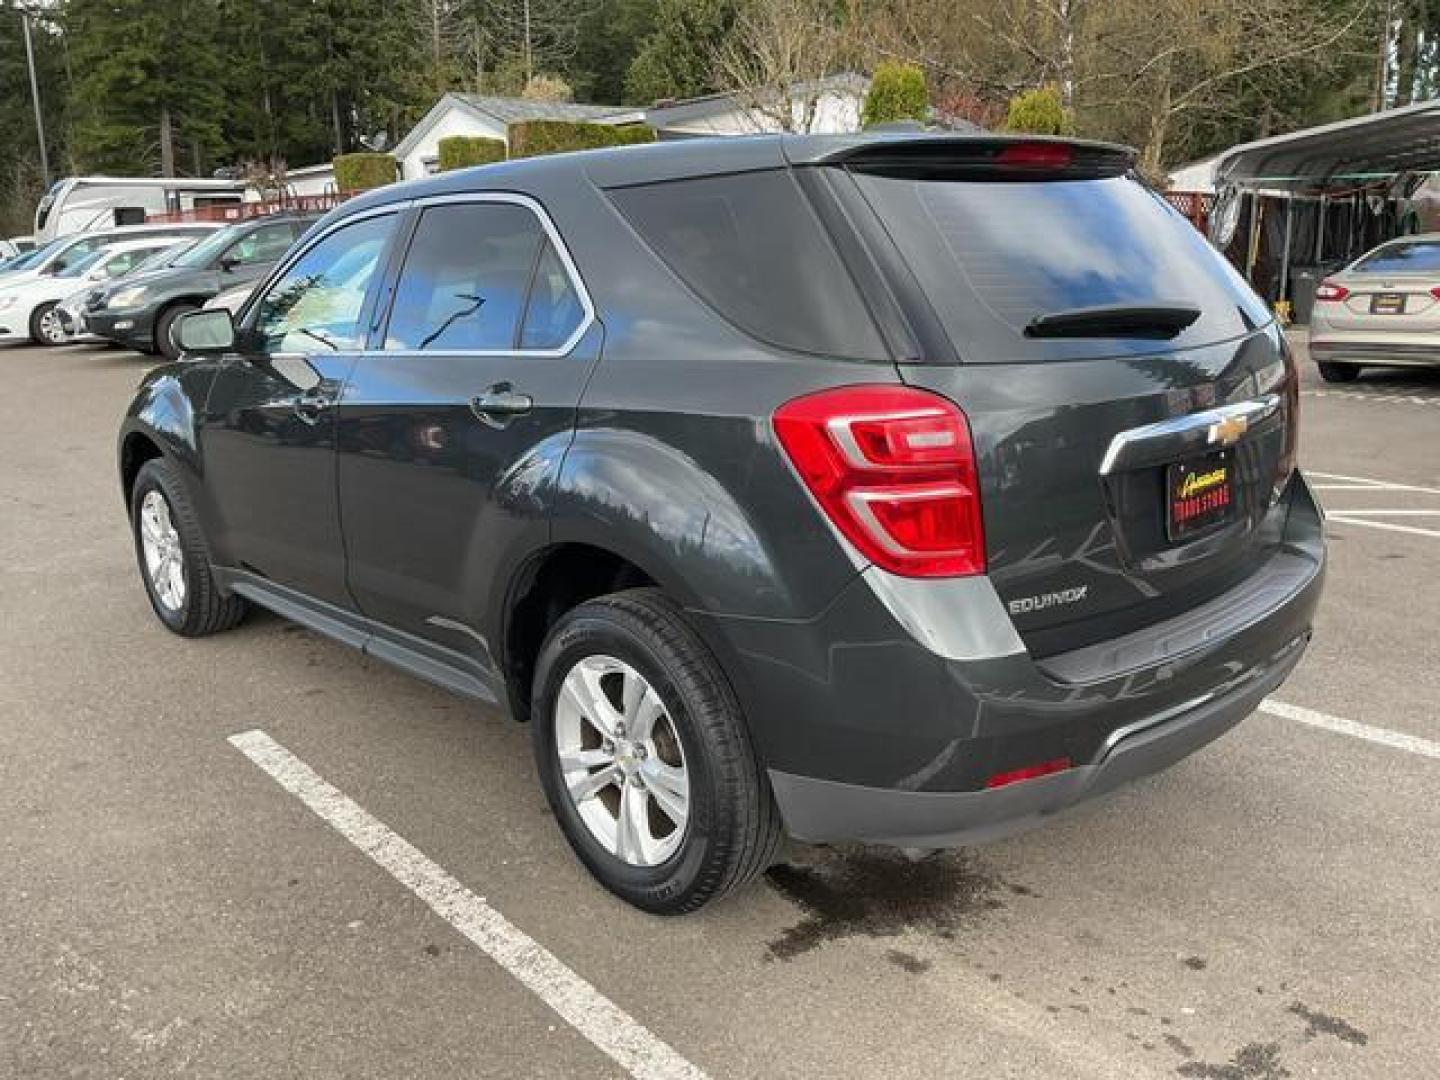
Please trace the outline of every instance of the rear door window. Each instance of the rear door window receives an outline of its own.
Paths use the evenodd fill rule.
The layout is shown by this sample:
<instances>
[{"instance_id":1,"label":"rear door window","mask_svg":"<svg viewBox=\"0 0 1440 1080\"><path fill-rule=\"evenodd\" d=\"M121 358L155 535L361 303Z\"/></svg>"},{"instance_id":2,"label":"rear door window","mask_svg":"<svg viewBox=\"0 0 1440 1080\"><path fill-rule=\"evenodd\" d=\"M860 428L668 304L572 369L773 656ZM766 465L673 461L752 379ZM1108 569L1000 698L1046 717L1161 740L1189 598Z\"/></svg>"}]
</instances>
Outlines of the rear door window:
<instances>
[{"instance_id":1,"label":"rear door window","mask_svg":"<svg viewBox=\"0 0 1440 1080\"><path fill-rule=\"evenodd\" d=\"M501 352L515 349L527 293L545 235L538 219L528 208L508 203L488 202L432 206L424 210L407 251L386 334L386 350Z\"/></svg>"},{"instance_id":2,"label":"rear door window","mask_svg":"<svg viewBox=\"0 0 1440 1080\"><path fill-rule=\"evenodd\" d=\"M611 190L608 194L648 245L692 291L730 322L759 340L787 349L838 357L886 360L886 352L863 301L818 218L787 169L661 182Z\"/></svg>"},{"instance_id":3,"label":"rear door window","mask_svg":"<svg viewBox=\"0 0 1440 1080\"><path fill-rule=\"evenodd\" d=\"M1232 338L1270 321L1271 314L1240 276L1190 223L1158 196L1130 178L1007 182L924 180L856 172L856 182L906 260L964 362L1004 362L1163 353ZM1173 338L1162 340L1125 338L1037 339L1025 337L1025 326L1036 316L1087 307L1122 304L1151 305L1168 303L1198 306L1202 317Z\"/></svg>"}]
</instances>

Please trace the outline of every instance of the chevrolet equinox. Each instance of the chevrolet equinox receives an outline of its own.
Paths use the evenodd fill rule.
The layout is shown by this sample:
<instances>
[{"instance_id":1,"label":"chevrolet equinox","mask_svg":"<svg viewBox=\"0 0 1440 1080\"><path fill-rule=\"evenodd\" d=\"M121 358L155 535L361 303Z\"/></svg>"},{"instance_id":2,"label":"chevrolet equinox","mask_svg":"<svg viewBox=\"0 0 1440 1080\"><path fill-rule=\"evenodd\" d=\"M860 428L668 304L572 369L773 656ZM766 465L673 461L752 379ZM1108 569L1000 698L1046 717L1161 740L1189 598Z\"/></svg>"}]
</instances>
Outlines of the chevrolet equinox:
<instances>
[{"instance_id":1,"label":"chevrolet equinox","mask_svg":"<svg viewBox=\"0 0 1440 1080\"><path fill-rule=\"evenodd\" d=\"M996 838L1181 759L1246 717L1294 668L1309 639L1325 564L1320 511L1296 464L1298 375L1279 326L1239 276L1178 213L1134 177L1132 150L1093 142L983 136L763 136L670 143L516 161L383 188L348 202L309 231L237 312L199 311L176 324L182 359L146 377L119 433L119 468L144 584L155 613L172 632L193 637L232 628L254 603L529 722L540 782L568 843L604 886L648 912L689 912L762 872L785 834L807 842L851 840L928 850Z\"/></svg>"}]
</instances>

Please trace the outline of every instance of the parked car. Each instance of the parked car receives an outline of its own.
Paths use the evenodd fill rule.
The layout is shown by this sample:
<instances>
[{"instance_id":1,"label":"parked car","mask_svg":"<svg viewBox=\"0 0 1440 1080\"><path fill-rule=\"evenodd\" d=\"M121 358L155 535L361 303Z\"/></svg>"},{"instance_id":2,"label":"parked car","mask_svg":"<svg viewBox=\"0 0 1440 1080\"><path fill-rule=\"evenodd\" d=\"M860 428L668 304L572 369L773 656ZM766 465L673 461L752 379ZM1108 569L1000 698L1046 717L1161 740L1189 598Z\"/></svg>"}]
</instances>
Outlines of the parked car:
<instances>
[{"instance_id":1,"label":"parked car","mask_svg":"<svg viewBox=\"0 0 1440 1080\"><path fill-rule=\"evenodd\" d=\"M1380 245L1319 284L1309 326L1309 349L1323 379L1329 382L1352 382L1364 366L1440 366L1440 232L1410 236Z\"/></svg>"},{"instance_id":2,"label":"parked car","mask_svg":"<svg viewBox=\"0 0 1440 1080\"><path fill-rule=\"evenodd\" d=\"M187 239L174 243L168 243L139 262L121 275L88 285L66 297L56 308L62 328L70 343L97 343L106 340L89 331L86 321L87 311L101 305L108 294L140 280L149 273L166 267L198 241Z\"/></svg>"},{"instance_id":3,"label":"parked car","mask_svg":"<svg viewBox=\"0 0 1440 1080\"><path fill-rule=\"evenodd\" d=\"M1134 151L1097 143L1012 137L896 136L710 139L529 159L379 189L332 211L258 288L239 316L201 311L178 323L186 361L149 374L120 427L119 468L143 583L158 619L181 636L221 632L258 604L529 722L540 780L565 837L593 875L625 900L655 913L688 912L761 872L785 831L804 841L860 840L928 850L997 837L1179 760L1243 719L1289 675L1309 640L1325 562L1320 512L1296 463L1298 377L1283 335L1265 306L1183 218L1130 175Z\"/></svg>"},{"instance_id":4,"label":"parked car","mask_svg":"<svg viewBox=\"0 0 1440 1080\"><path fill-rule=\"evenodd\" d=\"M170 238L176 240L187 237L193 238L219 230L219 225L208 223L182 223L184 224L130 226L72 235L53 241L22 257L23 265L12 265L7 272L0 274L0 287L8 287L23 279L58 274L100 248L120 241L138 239Z\"/></svg>"},{"instance_id":5,"label":"parked car","mask_svg":"<svg viewBox=\"0 0 1440 1080\"><path fill-rule=\"evenodd\" d=\"M102 303L87 311L86 322L90 331L112 342L144 352L159 352L170 359L177 354L170 331L178 318L202 307L208 299L235 286L263 278L292 244L317 218L287 215L269 217L234 224L206 238L176 259L165 271L155 272L105 296Z\"/></svg>"},{"instance_id":6,"label":"parked car","mask_svg":"<svg viewBox=\"0 0 1440 1080\"><path fill-rule=\"evenodd\" d=\"M171 246L168 237L121 241L98 249L70 264L57 273L25 279L12 284L0 280L0 342L28 341L43 345L64 345L70 338L58 310L60 303L80 290L88 290L125 274L136 265L158 250Z\"/></svg>"},{"instance_id":7,"label":"parked car","mask_svg":"<svg viewBox=\"0 0 1440 1080\"><path fill-rule=\"evenodd\" d=\"M27 235L21 235L0 240L0 260L7 260L34 249L35 245L33 238Z\"/></svg>"},{"instance_id":8,"label":"parked car","mask_svg":"<svg viewBox=\"0 0 1440 1080\"><path fill-rule=\"evenodd\" d=\"M26 270L45 257L46 249L42 247L23 253L0 262L0 284L9 276Z\"/></svg>"}]
</instances>

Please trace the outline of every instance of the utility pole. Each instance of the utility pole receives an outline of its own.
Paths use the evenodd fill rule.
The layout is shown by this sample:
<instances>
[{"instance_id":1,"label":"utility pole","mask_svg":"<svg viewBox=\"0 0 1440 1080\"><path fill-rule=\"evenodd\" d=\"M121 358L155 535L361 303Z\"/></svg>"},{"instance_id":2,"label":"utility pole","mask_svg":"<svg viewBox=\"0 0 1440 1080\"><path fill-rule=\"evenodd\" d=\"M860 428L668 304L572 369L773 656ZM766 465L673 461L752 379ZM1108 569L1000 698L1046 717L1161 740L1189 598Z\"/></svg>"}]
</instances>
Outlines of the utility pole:
<instances>
[{"instance_id":1,"label":"utility pole","mask_svg":"<svg viewBox=\"0 0 1440 1080\"><path fill-rule=\"evenodd\" d=\"M24 38L39 150L40 165L44 186L48 190L50 183L47 153L42 111L30 27L30 19L28 13L22 10L21 15Z\"/></svg>"}]
</instances>

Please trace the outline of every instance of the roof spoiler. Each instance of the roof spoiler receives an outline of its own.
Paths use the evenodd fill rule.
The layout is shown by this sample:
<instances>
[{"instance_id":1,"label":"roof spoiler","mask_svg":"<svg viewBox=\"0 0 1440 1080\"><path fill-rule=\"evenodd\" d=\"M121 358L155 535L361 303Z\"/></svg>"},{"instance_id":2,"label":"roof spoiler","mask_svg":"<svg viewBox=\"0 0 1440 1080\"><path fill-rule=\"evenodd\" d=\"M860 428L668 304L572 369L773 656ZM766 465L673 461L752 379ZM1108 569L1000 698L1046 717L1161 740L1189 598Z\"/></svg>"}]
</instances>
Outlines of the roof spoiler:
<instances>
[{"instance_id":1,"label":"roof spoiler","mask_svg":"<svg viewBox=\"0 0 1440 1080\"><path fill-rule=\"evenodd\" d=\"M862 172L924 180L1059 180L1107 178L1124 175L1133 169L1138 153L1132 148L1116 144L1029 136L939 136L862 138L811 156L807 162L791 159L796 164L807 163L836 165Z\"/></svg>"}]
</instances>

